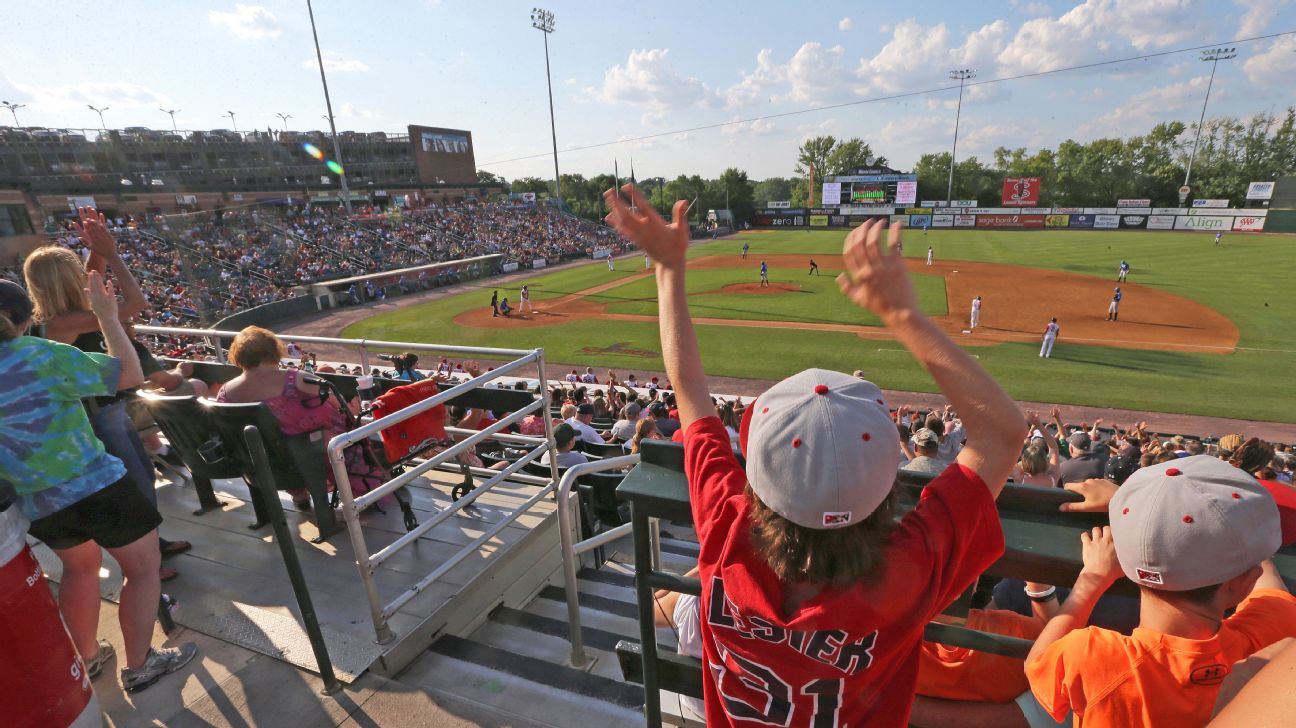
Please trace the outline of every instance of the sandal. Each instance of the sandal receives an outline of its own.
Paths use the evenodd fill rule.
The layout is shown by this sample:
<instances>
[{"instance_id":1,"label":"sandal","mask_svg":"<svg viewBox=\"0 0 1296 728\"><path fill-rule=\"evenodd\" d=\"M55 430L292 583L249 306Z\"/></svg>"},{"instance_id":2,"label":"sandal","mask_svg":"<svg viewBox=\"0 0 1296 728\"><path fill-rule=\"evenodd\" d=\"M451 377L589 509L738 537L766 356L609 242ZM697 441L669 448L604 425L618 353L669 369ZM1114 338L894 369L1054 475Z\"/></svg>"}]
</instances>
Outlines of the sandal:
<instances>
[{"instance_id":1,"label":"sandal","mask_svg":"<svg viewBox=\"0 0 1296 728\"><path fill-rule=\"evenodd\" d=\"M165 539L159 537L160 552L164 556L170 556L186 552L192 548L191 543L183 540L176 541L172 541Z\"/></svg>"}]
</instances>

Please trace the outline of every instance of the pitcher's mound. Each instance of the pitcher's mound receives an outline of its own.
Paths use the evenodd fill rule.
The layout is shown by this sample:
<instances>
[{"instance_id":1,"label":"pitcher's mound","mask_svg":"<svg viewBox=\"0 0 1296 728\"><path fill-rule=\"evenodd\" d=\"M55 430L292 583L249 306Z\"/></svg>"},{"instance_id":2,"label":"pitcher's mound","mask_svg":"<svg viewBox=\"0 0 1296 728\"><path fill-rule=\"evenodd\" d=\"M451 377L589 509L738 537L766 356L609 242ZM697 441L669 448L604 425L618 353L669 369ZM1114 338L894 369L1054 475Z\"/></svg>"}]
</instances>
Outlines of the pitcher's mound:
<instances>
[{"instance_id":1,"label":"pitcher's mound","mask_svg":"<svg viewBox=\"0 0 1296 728\"><path fill-rule=\"evenodd\" d=\"M791 292L796 292L801 290L801 285L795 284L773 282L766 286L762 286L758 283L745 283L731 284L724 286L721 290L722 293L748 294L767 294Z\"/></svg>"}]
</instances>

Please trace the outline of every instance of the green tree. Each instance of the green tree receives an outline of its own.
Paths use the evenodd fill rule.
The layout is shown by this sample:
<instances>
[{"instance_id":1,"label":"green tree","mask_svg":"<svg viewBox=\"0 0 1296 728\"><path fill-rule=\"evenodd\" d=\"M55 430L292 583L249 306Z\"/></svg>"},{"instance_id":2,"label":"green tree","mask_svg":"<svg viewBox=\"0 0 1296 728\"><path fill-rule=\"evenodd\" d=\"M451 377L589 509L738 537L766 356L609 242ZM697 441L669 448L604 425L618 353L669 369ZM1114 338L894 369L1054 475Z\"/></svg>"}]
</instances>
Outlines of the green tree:
<instances>
[{"instance_id":1,"label":"green tree","mask_svg":"<svg viewBox=\"0 0 1296 728\"><path fill-rule=\"evenodd\" d=\"M725 206L727 197L728 209L733 213L735 220L739 222L751 220L755 207L755 198L753 186L749 180L745 171L732 167L725 170L720 177L708 185L708 194L718 200L717 210Z\"/></svg>"},{"instance_id":2,"label":"green tree","mask_svg":"<svg viewBox=\"0 0 1296 728\"><path fill-rule=\"evenodd\" d=\"M488 171L479 169L476 173L476 180L479 185L492 185L507 186L507 180L501 176L496 175Z\"/></svg>"},{"instance_id":3,"label":"green tree","mask_svg":"<svg viewBox=\"0 0 1296 728\"><path fill-rule=\"evenodd\" d=\"M791 199L792 191L792 180L781 177L771 177L756 183L754 187L754 200L758 206L762 206L771 201L787 201Z\"/></svg>"},{"instance_id":4,"label":"green tree","mask_svg":"<svg viewBox=\"0 0 1296 728\"><path fill-rule=\"evenodd\" d=\"M822 178L829 167L829 160L837 143L832 135L810 137L798 148L798 160L795 169L796 175L804 177L810 174L810 168L814 168L816 180Z\"/></svg>"},{"instance_id":5,"label":"green tree","mask_svg":"<svg viewBox=\"0 0 1296 728\"><path fill-rule=\"evenodd\" d=\"M552 181L546 180L532 176L514 179L510 190L515 193L533 192L538 195L547 194L552 191Z\"/></svg>"},{"instance_id":6,"label":"green tree","mask_svg":"<svg viewBox=\"0 0 1296 728\"><path fill-rule=\"evenodd\" d=\"M857 137L838 142L832 149L826 161L826 174L835 175L849 174L856 169L873 166L887 166L887 159L883 157L877 157L868 143Z\"/></svg>"}]
</instances>

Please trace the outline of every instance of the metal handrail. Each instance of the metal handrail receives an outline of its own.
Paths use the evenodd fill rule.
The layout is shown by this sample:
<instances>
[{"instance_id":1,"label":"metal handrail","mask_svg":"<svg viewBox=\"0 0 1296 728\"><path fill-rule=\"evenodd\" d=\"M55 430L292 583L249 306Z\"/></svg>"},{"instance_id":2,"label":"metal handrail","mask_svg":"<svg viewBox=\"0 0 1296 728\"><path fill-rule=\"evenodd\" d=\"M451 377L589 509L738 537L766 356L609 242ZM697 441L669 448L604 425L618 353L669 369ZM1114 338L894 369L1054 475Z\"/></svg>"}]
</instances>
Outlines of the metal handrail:
<instances>
[{"instance_id":1,"label":"metal handrail","mask_svg":"<svg viewBox=\"0 0 1296 728\"><path fill-rule=\"evenodd\" d=\"M457 350L473 354L499 350L521 355L516 359L394 413L333 437L325 449L341 497L343 514L369 607L377 641L383 645L396 637L388 622L397 611L526 512L557 487L556 458L551 458L549 480L515 474L523 467L545 452L557 452L551 418L543 417L545 436L526 455L501 471L489 471L488 479L446 509L375 553L370 554L359 520L360 510L421 474L439 466L491 437L517 439L498 431L547 406L543 396L480 431L468 431L450 427L454 433L473 432L443 451L359 497L355 497L342 453L347 445L359 441L534 362L543 376L544 369L543 350L518 351L457 347L427 346L431 350ZM548 482L541 490L389 603L382 603L373 577L376 567L434 527L469 505L484 493L509 477L519 480ZM413 346L396 344L409 350ZM312 341L307 337L298 337L303 341Z\"/></svg>"},{"instance_id":2,"label":"metal handrail","mask_svg":"<svg viewBox=\"0 0 1296 728\"><path fill-rule=\"evenodd\" d=\"M571 510L572 487L580 476L638 464L641 456L637 453L578 464L567 469L557 487L558 517L569 626L570 657L571 665L579 669L588 666L591 660L585 655L581 627L575 564L577 553L595 548L613 538L604 533L577 543L573 543L574 534ZM619 531L629 523L612 530ZM574 526L579 529L579 519Z\"/></svg>"}]
</instances>

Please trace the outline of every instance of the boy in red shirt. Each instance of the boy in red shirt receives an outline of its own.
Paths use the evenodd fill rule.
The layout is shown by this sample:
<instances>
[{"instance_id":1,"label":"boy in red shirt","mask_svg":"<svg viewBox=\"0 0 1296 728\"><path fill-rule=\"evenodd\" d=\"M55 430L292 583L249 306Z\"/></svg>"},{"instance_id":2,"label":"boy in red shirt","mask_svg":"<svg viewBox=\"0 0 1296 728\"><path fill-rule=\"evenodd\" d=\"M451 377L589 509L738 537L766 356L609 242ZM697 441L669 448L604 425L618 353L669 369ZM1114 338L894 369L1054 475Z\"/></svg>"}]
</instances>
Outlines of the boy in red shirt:
<instances>
[{"instance_id":1,"label":"boy in red shirt","mask_svg":"<svg viewBox=\"0 0 1296 728\"><path fill-rule=\"evenodd\" d=\"M866 224L847 236L840 287L851 300L875 313L931 374L966 422L969 438L957 461L927 487L918 506L896 525L891 494L900 452L898 434L879 388L843 373L811 369L784 380L759 397L745 412L740 435L747 471L740 467L710 398L686 297L687 201L677 202L668 226L634 186L624 186L633 209L613 190L607 190L608 222L647 253L656 264L662 350L685 432L685 466L700 549L701 633L706 674L704 689L707 725L905 726L914 694L921 634L925 624L958 596L1003 552L1004 540L994 502L1013 465L1025 429L1023 415L999 386L919 310L899 249L901 227L897 223L885 245L881 221Z\"/></svg>"},{"instance_id":2,"label":"boy in red shirt","mask_svg":"<svg viewBox=\"0 0 1296 728\"><path fill-rule=\"evenodd\" d=\"M1280 546L1279 512L1271 496L1247 473L1219 460L1201 454L1137 470L1113 496L1109 508L1111 525L1082 535L1083 568L1060 613L1048 623L1027 657L1026 670L1035 698L1056 720L1073 710L1077 726L1134 726L1177 728L1208 723L1222 683L1236 663L1277 640L1296 635L1296 599L1288 593L1270 558ZM1140 624L1130 636L1085 625L1098 598L1123 573L1140 587Z\"/></svg>"}]
</instances>

